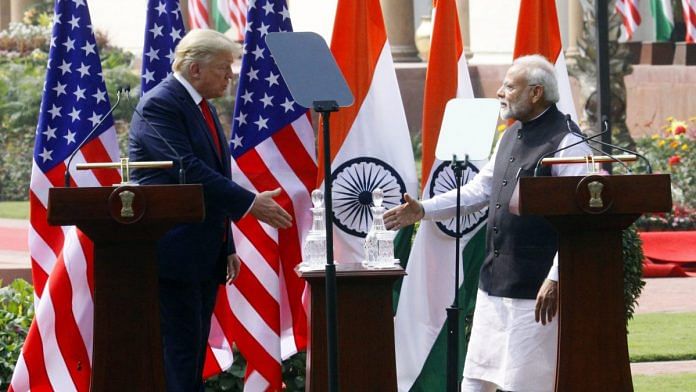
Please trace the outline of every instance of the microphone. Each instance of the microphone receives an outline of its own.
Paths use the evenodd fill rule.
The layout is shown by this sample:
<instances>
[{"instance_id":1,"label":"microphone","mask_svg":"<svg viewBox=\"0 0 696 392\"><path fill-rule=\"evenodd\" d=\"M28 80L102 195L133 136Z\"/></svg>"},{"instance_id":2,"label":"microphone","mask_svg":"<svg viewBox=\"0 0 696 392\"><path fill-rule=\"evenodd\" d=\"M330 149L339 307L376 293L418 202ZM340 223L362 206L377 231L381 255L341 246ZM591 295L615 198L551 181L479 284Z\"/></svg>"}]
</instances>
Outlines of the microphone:
<instances>
[{"instance_id":1,"label":"microphone","mask_svg":"<svg viewBox=\"0 0 696 392\"><path fill-rule=\"evenodd\" d=\"M73 151L68 158L64 175L64 186L69 189L70 186L70 164L74 157L77 153L95 133L101 125L111 114L120 104L121 94L123 92L123 88L119 88L117 91L117 101L110 109L90 131L87 135L77 147Z\"/></svg>"},{"instance_id":2,"label":"microphone","mask_svg":"<svg viewBox=\"0 0 696 392\"><path fill-rule=\"evenodd\" d=\"M183 159L178 153L153 125L151 124L130 100L130 87L128 86L123 89L126 93L126 100L130 108L137 114L139 118L145 122L149 129L155 133L161 141L165 144L175 157L177 159L179 166L179 184L186 184L185 170L183 164Z\"/></svg>"},{"instance_id":3,"label":"microphone","mask_svg":"<svg viewBox=\"0 0 696 392\"><path fill-rule=\"evenodd\" d=\"M588 137L577 132L573 132L570 128L570 124L571 123L567 122L570 132L581 137L582 140L568 145L545 154L540 157L535 166L534 175L536 178L540 173L541 163L543 159L554 155L559 152L580 144L585 143L593 139L601 136L605 134L610 131L608 129L602 132L592 136ZM569 115L565 115L568 122L570 118Z\"/></svg>"},{"instance_id":4,"label":"microphone","mask_svg":"<svg viewBox=\"0 0 696 392\"><path fill-rule=\"evenodd\" d=\"M566 122L569 132L580 137L584 139L588 139L586 135L579 130L575 131L571 126L571 118L570 114L566 114ZM623 162L612 155L608 154L607 156L614 161L617 162L625 168L628 174L632 174L632 172L628 165ZM605 152L600 149L593 146L588 142L587 144L592 150L600 153L605 155ZM613 146L599 140L593 140L602 145L606 145ZM608 131L608 126L604 126L604 133ZM605 120L604 125L609 125Z\"/></svg>"},{"instance_id":5,"label":"microphone","mask_svg":"<svg viewBox=\"0 0 696 392\"><path fill-rule=\"evenodd\" d=\"M600 140L593 140L598 144L606 146L631 154L635 155L642 159L646 163L648 174L652 174L652 169L651 164L648 159L644 156L635 151L630 150L617 145L612 144L604 142ZM601 133L603 134L608 131L608 122L605 118L602 123L602 125L605 131ZM629 173L632 172L628 169Z\"/></svg>"}]
</instances>

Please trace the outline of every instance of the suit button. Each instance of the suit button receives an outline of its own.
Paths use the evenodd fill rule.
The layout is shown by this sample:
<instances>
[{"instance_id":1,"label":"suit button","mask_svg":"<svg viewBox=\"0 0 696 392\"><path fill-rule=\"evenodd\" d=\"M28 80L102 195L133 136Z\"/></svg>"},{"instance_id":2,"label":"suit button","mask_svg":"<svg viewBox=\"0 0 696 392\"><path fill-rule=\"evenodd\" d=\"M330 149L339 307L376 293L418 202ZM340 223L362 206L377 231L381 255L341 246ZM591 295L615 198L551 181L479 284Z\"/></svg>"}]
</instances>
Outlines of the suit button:
<instances>
[{"instance_id":1,"label":"suit button","mask_svg":"<svg viewBox=\"0 0 696 392\"><path fill-rule=\"evenodd\" d=\"M509 162L514 162L515 158L516 157L510 157L509 160Z\"/></svg>"},{"instance_id":2,"label":"suit button","mask_svg":"<svg viewBox=\"0 0 696 392\"><path fill-rule=\"evenodd\" d=\"M503 180L502 183L503 186L505 186L509 183L508 182L507 180Z\"/></svg>"},{"instance_id":3,"label":"suit button","mask_svg":"<svg viewBox=\"0 0 696 392\"><path fill-rule=\"evenodd\" d=\"M493 229L493 231L496 235L499 231L500 230L496 227L498 226L494 226Z\"/></svg>"},{"instance_id":4,"label":"suit button","mask_svg":"<svg viewBox=\"0 0 696 392\"><path fill-rule=\"evenodd\" d=\"M517 139L522 139L522 134L518 132L517 137Z\"/></svg>"},{"instance_id":5,"label":"suit button","mask_svg":"<svg viewBox=\"0 0 696 392\"><path fill-rule=\"evenodd\" d=\"M495 207L496 209L500 209L501 205L500 203L496 203Z\"/></svg>"},{"instance_id":6,"label":"suit button","mask_svg":"<svg viewBox=\"0 0 696 392\"><path fill-rule=\"evenodd\" d=\"M497 249L493 251L495 252L494 253L495 257L498 257L499 255L499 250Z\"/></svg>"}]
</instances>

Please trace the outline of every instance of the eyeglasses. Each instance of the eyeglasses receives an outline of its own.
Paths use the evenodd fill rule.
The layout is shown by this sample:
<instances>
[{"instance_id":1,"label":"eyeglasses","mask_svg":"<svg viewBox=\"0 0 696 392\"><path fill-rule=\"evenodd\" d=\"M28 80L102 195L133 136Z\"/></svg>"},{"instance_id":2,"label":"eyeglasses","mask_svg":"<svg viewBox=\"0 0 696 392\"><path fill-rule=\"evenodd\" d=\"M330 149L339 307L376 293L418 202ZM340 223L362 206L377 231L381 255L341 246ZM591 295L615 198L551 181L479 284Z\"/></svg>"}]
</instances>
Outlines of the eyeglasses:
<instances>
[{"instance_id":1,"label":"eyeglasses","mask_svg":"<svg viewBox=\"0 0 696 392\"><path fill-rule=\"evenodd\" d=\"M502 90L507 94L509 94L513 92L517 89L517 86L511 85L512 84L503 83ZM529 84L525 87L531 87L542 86L541 84Z\"/></svg>"}]
</instances>

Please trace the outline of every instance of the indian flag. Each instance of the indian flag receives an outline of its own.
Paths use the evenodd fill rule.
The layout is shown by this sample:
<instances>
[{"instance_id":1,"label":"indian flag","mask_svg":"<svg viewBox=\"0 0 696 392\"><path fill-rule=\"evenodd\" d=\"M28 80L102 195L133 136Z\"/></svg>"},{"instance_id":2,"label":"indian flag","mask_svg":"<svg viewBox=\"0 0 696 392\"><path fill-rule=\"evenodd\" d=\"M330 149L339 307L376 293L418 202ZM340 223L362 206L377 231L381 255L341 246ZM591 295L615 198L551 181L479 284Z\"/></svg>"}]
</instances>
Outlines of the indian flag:
<instances>
[{"instance_id":1,"label":"indian flag","mask_svg":"<svg viewBox=\"0 0 696 392\"><path fill-rule=\"evenodd\" d=\"M232 36L241 42L244 38L246 23L248 0L212 0L212 15L214 26L217 31L225 33L231 30Z\"/></svg>"},{"instance_id":2,"label":"indian flag","mask_svg":"<svg viewBox=\"0 0 696 392\"><path fill-rule=\"evenodd\" d=\"M654 20L656 41L669 41L674 27L673 9L672 8L671 0L651 0L651 10Z\"/></svg>"},{"instance_id":3,"label":"indian flag","mask_svg":"<svg viewBox=\"0 0 696 392\"><path fill-rule=\"evenodd\" d=\"M563 53L557 13L554 0L522 0L519 13L514 53L514 59L525 55L538 54L545 56L555 67L560 99L557 106L560 111L571 116L574 121L578 121L573 98L565 60Z\"/></svg>"},{"instance_id":4,"label":"indian flag","mask_svg":"<svg viewBox=\"0 0 696 392\"><path fill-rule=\"evenodd\" d=\"M464 271L460 274L459 291L464 310L459 325L464 326L464 316L473 310L480 267L485 255L485 227L487 208L474 214L463 216L461 228L464 234L460 242L460 250L455 249L455 219L439 222L422 220L415 238L402 287L395 319L395 338L398 386L398 391L433 391L446 390L446 309L453 301L455 275L454 270L455 251L464 251ZM422 173L427 174L423 180L422 200L453 189L455 183L454 174L448 163L435 159L435 151L446 103L453 98L473 98L473 92L462 44L455 0L437 0L434 11L434 21L430 54L426 76L422 131ZM462 333L461 339L459 373L462 371L466 342ZM473 178L479 168L472 165L465 169L465 181Z\"/></svg>"},{"instance_id":5,"label":"indian flag","mask_svg":"<svg viewBox=\"0 0 696 392\"><path fill-rule=\"evenodd\" d=\"M407 124L381 10L379 0L338 0L331 50L355 98L354 105L331 115L330 122L331 139L330 145L332 180L334 235L334 252L336 261L340 263L361 262L364 258L364 238L372 224L372 201L371 192L378 187L384 191L384 207L389 208L401 204L403 192L415 193L417 186L414 159ZM319 163L323 166L323 133L319 133ZM324 168L319 167L320 185L323 181Z\"/></svg>"}]
</instances>

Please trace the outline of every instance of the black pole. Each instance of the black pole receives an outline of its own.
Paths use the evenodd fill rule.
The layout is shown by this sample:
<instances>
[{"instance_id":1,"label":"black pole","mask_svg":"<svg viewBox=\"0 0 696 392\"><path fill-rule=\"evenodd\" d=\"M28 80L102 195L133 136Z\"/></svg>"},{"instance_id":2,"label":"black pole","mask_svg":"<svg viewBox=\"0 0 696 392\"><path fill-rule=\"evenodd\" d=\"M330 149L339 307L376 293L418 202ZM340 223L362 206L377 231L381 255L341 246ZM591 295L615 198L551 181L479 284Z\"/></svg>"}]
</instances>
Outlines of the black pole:
<instances>
[{"instance_id":1,"label":"black pole","mask_svg":"<svg viewBox=\"0 0 696 392\"><path fill-rule=\"evenodd\" d=\"M460 191L463 173L463 169L462 162L458 161L456 155L454 155L451 163L455 176L455 181L457 189L456 208L455 263L454 297L452 305L447 310L447 392L459 392L461 385L459 379L459 317L461 310L459 306L459 289L460 243L460 218L461 214L460 199Z\"/></svg>"},{"instance_id":2,"label":"black pole","mask_svg":"<svg viewBox=\"0 0 696 392\"><path fill-rule=\"evenodd\" d=\"M596 65L597 69L597 96L598 114L597 118L598 122L598 133L600 133L605 129L612 129L610 108L610 85L609 62L609 41L608 32L609 8L606 0L595 0L597 51ZM602 142L610 144L612 139L612 132L608 132L602 136ZM611 175L612 167L611 163L606 163L602 167ZM603 150L606 155L611 155L612 152L609 146L603 144Z\"/></svg>"},{"instance_id":3,"label":"black pole","mask_svg":"<svg viewBox=\"0 0 696 392\"><path fill-rule=\"evenodd\" d=\"M330 134L329 130L330 124L330 113L338 111L338 105L336 101L317 101L313 103L315 112L320 113L323 123L324 151L324 185L325 207L326 245L326 251L327 257L325 269L326 310L327 322L327 343L328 365L328 392L338 392L337 339L337 323L336 274L333 253L333 236L331 178Z\"/></svg>"}]
</instances>

